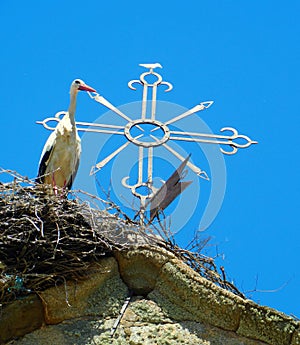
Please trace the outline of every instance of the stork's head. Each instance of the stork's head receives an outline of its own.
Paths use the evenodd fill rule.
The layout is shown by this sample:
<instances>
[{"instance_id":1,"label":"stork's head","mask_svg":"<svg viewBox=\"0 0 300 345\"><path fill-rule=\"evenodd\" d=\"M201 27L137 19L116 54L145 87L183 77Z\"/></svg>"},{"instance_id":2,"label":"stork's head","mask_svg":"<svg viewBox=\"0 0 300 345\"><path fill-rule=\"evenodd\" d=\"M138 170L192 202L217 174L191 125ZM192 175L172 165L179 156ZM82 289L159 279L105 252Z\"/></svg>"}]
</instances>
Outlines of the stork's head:
<instances>
[{"instance_id":1,"label":"stork's head","mask_svg":"<svg viewBox=\"0 0 300 345\"><path fill-rule=\"evenodd\" d=\"M76 79L72 82L71 86L70 93L81 91L84 91L95 92L97 91L93 88L84 83L83 81L79 79Z\"/></svg>"}]
</instances>

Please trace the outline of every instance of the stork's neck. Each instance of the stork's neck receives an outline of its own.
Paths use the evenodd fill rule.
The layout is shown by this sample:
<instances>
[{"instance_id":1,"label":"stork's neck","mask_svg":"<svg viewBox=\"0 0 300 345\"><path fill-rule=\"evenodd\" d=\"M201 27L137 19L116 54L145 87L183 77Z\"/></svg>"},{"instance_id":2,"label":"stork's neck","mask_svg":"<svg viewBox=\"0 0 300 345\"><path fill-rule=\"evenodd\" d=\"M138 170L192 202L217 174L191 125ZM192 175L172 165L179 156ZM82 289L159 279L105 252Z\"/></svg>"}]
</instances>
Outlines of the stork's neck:
<instances>
[{"instance_id":1,"label":"stork's neck","mask_svg":"<svg viewBox=\"0 0 300 345\"><path fill-rule=\"evenodd\" d=\"M70 103L69 107L68 112L72 125L76 126L75 125L75 119L76 103L77 95L78 91L76 90L71 90L70 97Z\"/></svg>"}]
</instances>

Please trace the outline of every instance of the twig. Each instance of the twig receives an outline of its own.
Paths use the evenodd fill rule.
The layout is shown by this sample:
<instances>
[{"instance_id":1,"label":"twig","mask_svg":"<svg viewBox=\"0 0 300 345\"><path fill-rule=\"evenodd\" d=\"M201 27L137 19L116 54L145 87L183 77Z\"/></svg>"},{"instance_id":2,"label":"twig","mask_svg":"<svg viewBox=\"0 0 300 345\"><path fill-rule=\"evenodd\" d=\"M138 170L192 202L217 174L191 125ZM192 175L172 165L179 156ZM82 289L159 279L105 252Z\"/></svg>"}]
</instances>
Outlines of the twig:
<instances>
[{"instance_id":1,"label":"twig","mask_svg":"<svg viewBox=\"0 0 300 345\"><path fill-rule=\"evenodd\" d=\"M40 230L42 238L43 236L44 238L44 223L40 217L39 217L37 213L37 209L35 206L35 215L40 222L41 226Z\"/></svg>"},{"instance_id":2,"label":"twig","mask_svg":"<svg viewBox=\"0 0 300 345\"><path fill-rule=\"evenodd\" d=\"M53 259L55 259L56 251L57 251L57 247L59 243L60 239L60 229L57 223L56 222L57 232L57 238L55 247L53 253Z\"/></svg>"}]
</instances>

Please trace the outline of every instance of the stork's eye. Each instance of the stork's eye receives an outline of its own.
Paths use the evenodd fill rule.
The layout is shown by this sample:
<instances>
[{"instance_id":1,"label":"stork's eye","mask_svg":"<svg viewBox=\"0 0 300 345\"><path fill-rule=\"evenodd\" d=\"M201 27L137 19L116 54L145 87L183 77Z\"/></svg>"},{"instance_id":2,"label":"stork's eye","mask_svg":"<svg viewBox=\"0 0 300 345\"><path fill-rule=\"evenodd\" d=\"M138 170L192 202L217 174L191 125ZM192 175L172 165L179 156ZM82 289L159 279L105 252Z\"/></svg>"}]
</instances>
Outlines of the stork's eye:
<instances>
[{"instance_id":1,"label":"stork's eye","mask_svg":"<svg viewBox=\"0 0 300 345\"><path fill-rule=\"evenodd\" d=\"M80 80L75 80L76 85L77 84L81 84Z\"/></svg>"}]
</instances>

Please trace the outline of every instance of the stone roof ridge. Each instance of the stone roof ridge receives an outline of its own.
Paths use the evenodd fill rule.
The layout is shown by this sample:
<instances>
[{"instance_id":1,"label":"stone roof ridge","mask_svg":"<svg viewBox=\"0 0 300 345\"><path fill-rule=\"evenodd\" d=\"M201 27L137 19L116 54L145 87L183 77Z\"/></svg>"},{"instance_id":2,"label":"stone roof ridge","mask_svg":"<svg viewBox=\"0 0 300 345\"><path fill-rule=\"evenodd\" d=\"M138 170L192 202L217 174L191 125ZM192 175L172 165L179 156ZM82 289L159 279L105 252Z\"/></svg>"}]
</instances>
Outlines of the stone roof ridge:
<instances>
[{"instance_id":1,"label":"stone roof ridge","mask_svg":"<svg viewBox=\"0 0 300 345\"><path fill-rule=\"evenodd\" d=\"M120 275L127 285L131 289L137 294L147 295L147 297L159 304L163 304L166 314L178 320L183 319L193 321L201 321L228 331L232 331L239 335L249 338L259 340L272 345L293 345L300 344L300 335L299 330L300 322L285 314L269 307L259 305L251 300L242 298L204 278L180 260L167 250L159 247L154 248L149 246L128 251L114 253L119 265Z\"/></svg>"},{"instance_id":2,"label":"stone roof ridge","mask_svg":"<svg viewBox=\"0 0 300 345\"><path fill-rule=\"evenodd\" d=\"M179 344L213 345L300 345L299 322L288 316L271 308L259 305L250 300L242 298L220 287L201 276L166 248L150 245L144 245L126 250L115 250L112 256L103 258L87 267L85 279L81 281L67 281L59 286L52 287L38 293L13 302L3 309L0 321L0 344L5 344L13 339L20 338L9 344L20 345L47 345L58 344L62 345L119 344L159 344L163 342L173 345ZM128 306L124 309L124 301L129 301Z\"/></svg>"}]
</instances>

